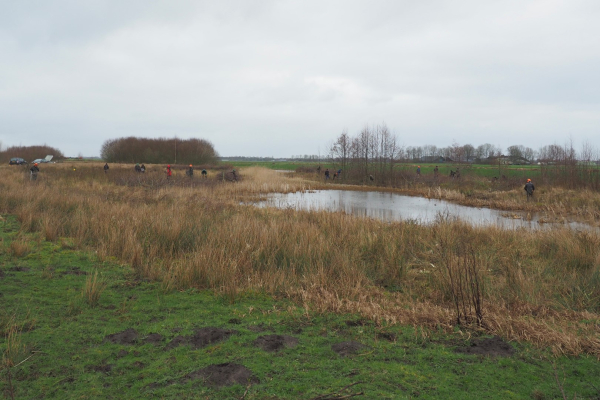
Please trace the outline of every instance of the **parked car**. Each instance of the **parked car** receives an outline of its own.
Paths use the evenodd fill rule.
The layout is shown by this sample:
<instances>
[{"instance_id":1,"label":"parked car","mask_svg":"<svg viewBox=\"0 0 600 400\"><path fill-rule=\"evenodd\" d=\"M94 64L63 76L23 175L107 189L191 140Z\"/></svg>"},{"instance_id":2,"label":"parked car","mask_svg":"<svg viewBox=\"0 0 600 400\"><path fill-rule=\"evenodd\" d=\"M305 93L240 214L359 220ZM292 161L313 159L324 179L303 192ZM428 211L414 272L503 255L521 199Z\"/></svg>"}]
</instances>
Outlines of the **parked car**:
<instances>
[{"instance_id":1,"label":"parked car","mask_svg":"<svg viewBox=\"0 0 600 400\"><path fill-rule=\"evenodd\" d=\"M40 164L41 163L52 163L52 161L51 161L53 157L52 155L47 155L45 159L36 159L31 163L36 163Z\"/></svg>"},{"instance_id":2,"label":"parked car","mask_svg":"<svg viewBox=\"0 0 600 400\"><path fill-rule=\"evenodd\" d=\"M9 165L18 165L27 164L27 163L23 158L15 157L16 158L11 158L9 162Z\"/></svg>"}]
</instances>

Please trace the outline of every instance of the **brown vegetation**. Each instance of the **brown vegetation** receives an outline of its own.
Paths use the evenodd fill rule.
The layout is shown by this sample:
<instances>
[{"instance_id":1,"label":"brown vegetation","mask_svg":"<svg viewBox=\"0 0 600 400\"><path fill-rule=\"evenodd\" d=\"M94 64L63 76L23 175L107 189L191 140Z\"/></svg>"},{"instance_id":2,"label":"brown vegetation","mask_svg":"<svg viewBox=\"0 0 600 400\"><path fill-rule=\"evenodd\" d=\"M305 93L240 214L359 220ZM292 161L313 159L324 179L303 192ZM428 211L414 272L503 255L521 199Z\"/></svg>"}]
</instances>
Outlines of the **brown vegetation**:
<instances>
[{"instance_id":1,"label":"brown vegetation","mask_svg":"<svg viewBox=\"0 0 600 400\"><path fill-rule=\"evenodd\" d=\"M490 227L474 227L458 222L441 219L430 227L407 223L387 223L336 213L262 209L242 204L272 192L286 192L315 189L320 185L263 169L242 170L240 182L217 181L218 172L211 171L205 181L178 173L167 184L161 168L152 166L142 182L121 184L115 175L127 173L114 167L106 177L99 165L80 165L75 173L57 165L45 169L34 186L15 170L7 170L0 177L3 195L0 199L0 212L17 214L24 230L43 232L48 240L71 236L77 246L95 249L100 260L111 255L130 264L140 275L166 283L163 288L209 288L235 299L241 291L252 290L290 297L310 308L323 311L355 312L381 323L398 323L453 331L462 311L461 328L480 330L512 340L526 340L540 346L549 346L558 353L589 353L600 357L600 235L596 232L577 232L564 228L542 231L513 231ZM450 272L467 280L462 293L470 297L480 291L479 305L468 299L457 304L457 288L449 277ZM474 290L473 277L481 284Z\"/></svg>"},{"instance_id":2,"label":"brown vegetation","mask_svg":"<svg viewBox=\"0 0 600 400\"><path fill-rule=\"evenodd\" d=\"M215 164L218 156L212 144L206 140L200 139L179 139L175 138L171 139L161 138L156 139L130 137L107 140L103 145L101 151L102 159L108 162L138 163L169 163L192 164L196 165L201 164Z\"/></svg>"},{"instance_id":3,"label":"brown vegetation","mask_svg":"<svg viewBox=\"0 0 600 400\"><path fill-rule=\"evenodd\" d=\"M9 160L16 157L22 158L29 162L39 158L44 158L48 155L53 155L53 161L59 160L64 158L63 153L58 149L45 145L40 146L17 146L9 147L5 150L0 152L0 163L4 164L8 164Z\"/></svg>"}]
</instances>

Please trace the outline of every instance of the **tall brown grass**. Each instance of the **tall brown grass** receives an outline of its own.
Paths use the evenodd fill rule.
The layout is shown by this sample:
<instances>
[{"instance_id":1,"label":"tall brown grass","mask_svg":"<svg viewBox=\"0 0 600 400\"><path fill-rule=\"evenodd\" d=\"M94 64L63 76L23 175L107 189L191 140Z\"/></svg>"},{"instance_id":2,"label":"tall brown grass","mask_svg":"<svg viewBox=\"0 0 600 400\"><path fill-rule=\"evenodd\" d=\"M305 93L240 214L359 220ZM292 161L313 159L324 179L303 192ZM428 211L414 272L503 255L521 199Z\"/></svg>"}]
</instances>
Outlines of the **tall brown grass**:
<instances>
[{"instance_id":1,"label":"tall brown grass","mask_svg":"<svg viewBox=\"0 0 600 400\"><path fill-rule=\"evenodd\" d=\"M83 286L82 291L82 295L83 299L87 302L90 307L95 307L98 303L102 293L107 288L106 282L102 278L98 276L98 271L95 271L94 274L89 274Z\"/></svg>"},{"instance_id":2,"label":"tall brown grass","mask_svg":"<svg viewBox=\"0 0 600 400\"><path fill-rule=\"evenodd\" d=\"M517 340L527 340L539 346L550 346L558 353L578 354L584 352L600 356L598 325L600 318L600 237L597 232L577 232L564 228L539 231L507 230L491 227L476 227L442 218L428 227L411 223L387 223L336 213L267 209L259 209L245 203L270 193L314 189L320 185L301 178L293 178L264 169L241 170L239 182L221 182L214 171L209 171L209 180L191 179L178 172L168 184L160 166L151 166L138 183L120 179L119 174L130 174L127 169L114 166L106 177L99 165L79 166L75 172L58 165L44 169L35 187L12 169L0 175L4 195L0 199L0 211L17 215L25 231L42 231L48 239L70 237L76 246L95 249L100 258L113 257L128 263L141 275L163 282L163 289L192 287L213 289L234 300L241 291L254 290L290 297L319 311L355 312L377 321L453 330L457 321L456 288L448 278L449 269L465 264L480 282L481 309L463 302L458 307L476 318L459 318L461 325ZM473 293L469 286L464 286L465 294Z\"/></svg>"},{"instance_id":3,"label":"tall brown grass","mask_svg":"<svg viewBox=\"0 0 600 400\"><path fill-rule=\"evenodd\" d=\"M29 243L25 238L21 237L14 240L10 243L9 248L9 254L16 258L22 257L26 255L31 251L31 247Z\"/></svg>"}]
</instances>

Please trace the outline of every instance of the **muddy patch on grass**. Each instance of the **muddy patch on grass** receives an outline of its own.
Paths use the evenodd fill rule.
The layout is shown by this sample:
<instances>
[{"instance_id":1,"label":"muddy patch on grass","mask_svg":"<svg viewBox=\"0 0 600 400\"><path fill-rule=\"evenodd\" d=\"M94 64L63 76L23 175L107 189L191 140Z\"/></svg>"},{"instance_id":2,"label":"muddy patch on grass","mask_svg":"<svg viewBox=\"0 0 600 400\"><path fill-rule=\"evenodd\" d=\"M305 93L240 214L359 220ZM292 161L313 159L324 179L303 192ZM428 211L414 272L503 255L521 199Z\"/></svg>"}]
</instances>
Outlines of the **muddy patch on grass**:
<instances>
[{"instance_id":1,"label":"muddy patch on grass","mask_svg":"<svg viewBox=\"0 0 600 400\"><path fill-rule=\"evenodd\" d=\"M210 344L225 340L230 336L237 333L237 331L211 327L205 327L197 330L193 336L176 336L165 348L165 350L171 349L181 345L191 345L194 349L203 348Z\"/></svg>"},{"instance_id":2,"label":"muddy patch on grass","mask_svg":"<svg viewBox=\"0 0 600 400\"><path fill-rule=\"evenodd\" d=\"M251 371L242 365L230 363L224 363L226 364L210 365L207 367L191 373L185 376L184 381L187 381L193 379L203 379L208 386L217 387L230 386L236 384L244 385L255 384L260 382L258 378L253 375Z\"/></svg>"},{"instance_id":3,"label":"muddy patch on grass","mask_svg":"<svg viewBox=\"0 0 600 400\"><path fill-rule=\"evenodd\" d=\"M365 348L366 346L361 343L354 341L344 342L335 344L331 346L332 350L338 354L339 356L343 357L356 354L360 350Z\"/></svg>"},{"instance_id":4,"label":"muddy patch on grass","mask_svg":"<svg viewBox=\"0 0 600 400\"><path fill-rule=\"evenodd\" d=\"M471 342L470 346L457 348L456 352L467 354L507 357L514 355L514 351L513 347L498 336L495 336L491 338L486 338L476 339Z\"/></svg>"},{"instance_id":5,"label":"muddy patch on grass","mask_svg":"<svg viewBox=\"0 0 600 400\"><path fill-rule=\"evenodd\" d=\"M145 343L153 344L155 345L159 345L163 340L163 336L157 333L151 333L153 334L149 334L144 340Z\"/></svg>"},{"instance_id":6,"label":"muddy patch on grass","mask_svg":"<svg viewBox=\"0 0 600 400\"><path fill-rule=\"evenodd\" d=\"M105 340L107 340L115 344L120 344L131 345L137 342L138 334L136 330L132 328L127 329L127 330L109 335L105 336Z\"/></svg>"},{"instance_id":7,"label":"muddy patch on grass","mask_svg":"<svg viewBox=\"0 0 600 400\"><path fill-rule=\"evenodd\" d=\"M377 338L381 340L386 340L391 342L395 342L397 338L397 335L393 333L385 332L378 332L377 334Z\"/></svg>"},{"instance_id":8,"label":"muddy patch on grass","mask_svg":"<svg viewBox=\"0 0 600 400\"><path fill-rule=\"evenodd\" d=\"M254 342L254 345L260 348L265 351L271 352L275 352L280 350L284 348L292 348L296 347L298 343L298 339L294 337L290 336L282 335L266 335L258 337Z\"/></svg>"},{"instance_id":9,"label":"muddy patch on grass","mask_svg":"<svg viewBox=\"0 0 600 400\"><path fill-rule=\"evenodd\" d=\"M73 267L61 273L64 275L77 275L75 276L83 275L87 275L87 273L86 271L82 271L79 267Z\"/></svg>"},{"instance_id":10,"label":"muddy patch on grass","mask_svg":"<svg viewBox=\"0 0 600 400\"><path fill-rule=\"evenodd\" d=\"M210 327L206 327L197 330L196 332L191 338L190 342L194 348L201 348L213 343L225 340L226 339L233 334L238 333L233 330L229 330L218 328Z\"/></svg>"},{"instance_id":11,"label":"muddy patch on grass","mask_svg":"<svg viewBox=\"0 0 600 400\"><path fill-rule=\"evenodd\" d=\"M113 365L111 364L102 364L98 365L91 365L86 367L86 370L92 372L99 372L107 374L111 372Z\"/></svg>"},{"instance_id":12,"label":"muddy patch on grass","mask_svg":"<svg viewBox=\"0 0 600 400\"><path fill-rule=\"evenodd\" d=\"M187 337L179 335L175 337L165 346L164 350L166 351L172 349L181 345L185 345L189 343L189 337Z\"/></svg>"},{"instance_id":13,"label":"muddy patch on grass","mask_svg":"<svg viewBox=\"0 0 600 400\"><path fill-rule=\"evenodd\" d=\"M29 272L31 268L19 266L14 266L16 267L9 268L9 271L18 272Z\"/></svg>"},{"instance_id":14,"label":"muddy patch on grass","mask_svg":"<svg viewBox=\"0 0 600 400\"><path fill-rule=\"evenodd\" d=\"M251 331L257 333L266 332L264 331L271 330L263 323L259 323L261 324L253 325L249 325L248 328Z\"/></svg>"}]
</instances>

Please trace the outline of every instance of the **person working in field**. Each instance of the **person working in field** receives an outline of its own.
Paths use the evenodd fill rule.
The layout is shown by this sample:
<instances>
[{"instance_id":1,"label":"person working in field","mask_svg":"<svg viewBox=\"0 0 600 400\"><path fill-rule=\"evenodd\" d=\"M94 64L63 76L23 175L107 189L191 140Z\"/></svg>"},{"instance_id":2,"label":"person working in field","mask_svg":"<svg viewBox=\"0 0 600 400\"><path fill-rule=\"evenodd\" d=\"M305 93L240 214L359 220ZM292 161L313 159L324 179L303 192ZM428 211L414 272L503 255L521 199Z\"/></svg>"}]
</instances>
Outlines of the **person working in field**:
<instances>
[{"instance_id":1,"label":"person working in field","mask_svg":"<svg viewBox=\"0 0 600 400\"><path fill-rule=\"evenodd\" d=\"M325 180L328 180L330 177L330 173L329 169L326 169L324 173L325 177Z\"/></svg>"},{"instance_id":2,"label":"person working in field","mask_svg":"<svg viewBox=\"0 0 600 400\"><path fill-rule=\"evenodd\" d=\"M420 176L421 172L421 167L419 166L417 166L416 173L418 177Z\"/></svg>"},{"instance_id":3,"label":"person working in field","mask_svg":"<svg viewBox=\"0 0 600 400\"><path fill-rule=\"evenodd\" d=\"M188 170L186 171L186 175L187 175L191 178L193 178L193 168L192 164L190 164Z\"/></svg>"},{"instance_id":4,"label":"person working in field","mask_svg":"<svg viewBox=\"0 0 600 400\"><path fill-rule=\"evenodd\" d=\"M207 173L206 169L202 169L201 173L202 177L203 178L207 178Z\"/></svg>"},{"instance_id":5,"label":"person working in field","mask_svg":"<svg viewBox=\"0 0 600 400\"><path fill-rule=\"evenodd\" d=\"M167 179L171 179L172 175L171 165L167 165Z\"/></svg>"},{"instance_id":6,"label":"person working in field","mask_svg":"<svg viewBox=\"0 0 600 400\"><path fill-rule=\"evenodd\" d=\"M141 173L141 168L139 164L140 163L136 163L135 168L134 166L135 171L139 173L140 171Z\"/></svg>"},{"instance_id":7,"label":"person working in field","mask_svg":"<svg viewBox=\"0 0 600 400\"><path fill-rule=\"evenodd\" d=\"M439 171L438 166L435 166L434 171L434 177L437 178L439 173Z\"/></svg>"},{"instance_id":8,"label":"person working in field","mask_svg":"<svg viewBox=\"0 0 600 400\"><path fill-rule=\"evenodd\" d=\"M527 179L527 183L525 184L524 189L526 191L527 195L527 201L529 201L531 197L532 198L535 188L532 182L531 183L531 179Z\"/></svg>"},{"instance_id":9,"label":"person working in field","mask_svg":"<svg viewBox=\"0 0 600 400\"><path fill-rule=\"evenodd\" d=\"M105 163L104 168L103 166L104 172L106 175L109 169L108 163Z\"/></svg>"},{"instance_id":10,"label":"person working in field","mask_svg":"<svg viewBox=\"0 0 600 400\"><path fill-rule=\"evenodd\" d=\"M35 163L30 169L30 179L31 181L35 181L37 179L37 175L40 170L39 171L38 163Z\"/></svg>"}]
</instances>

